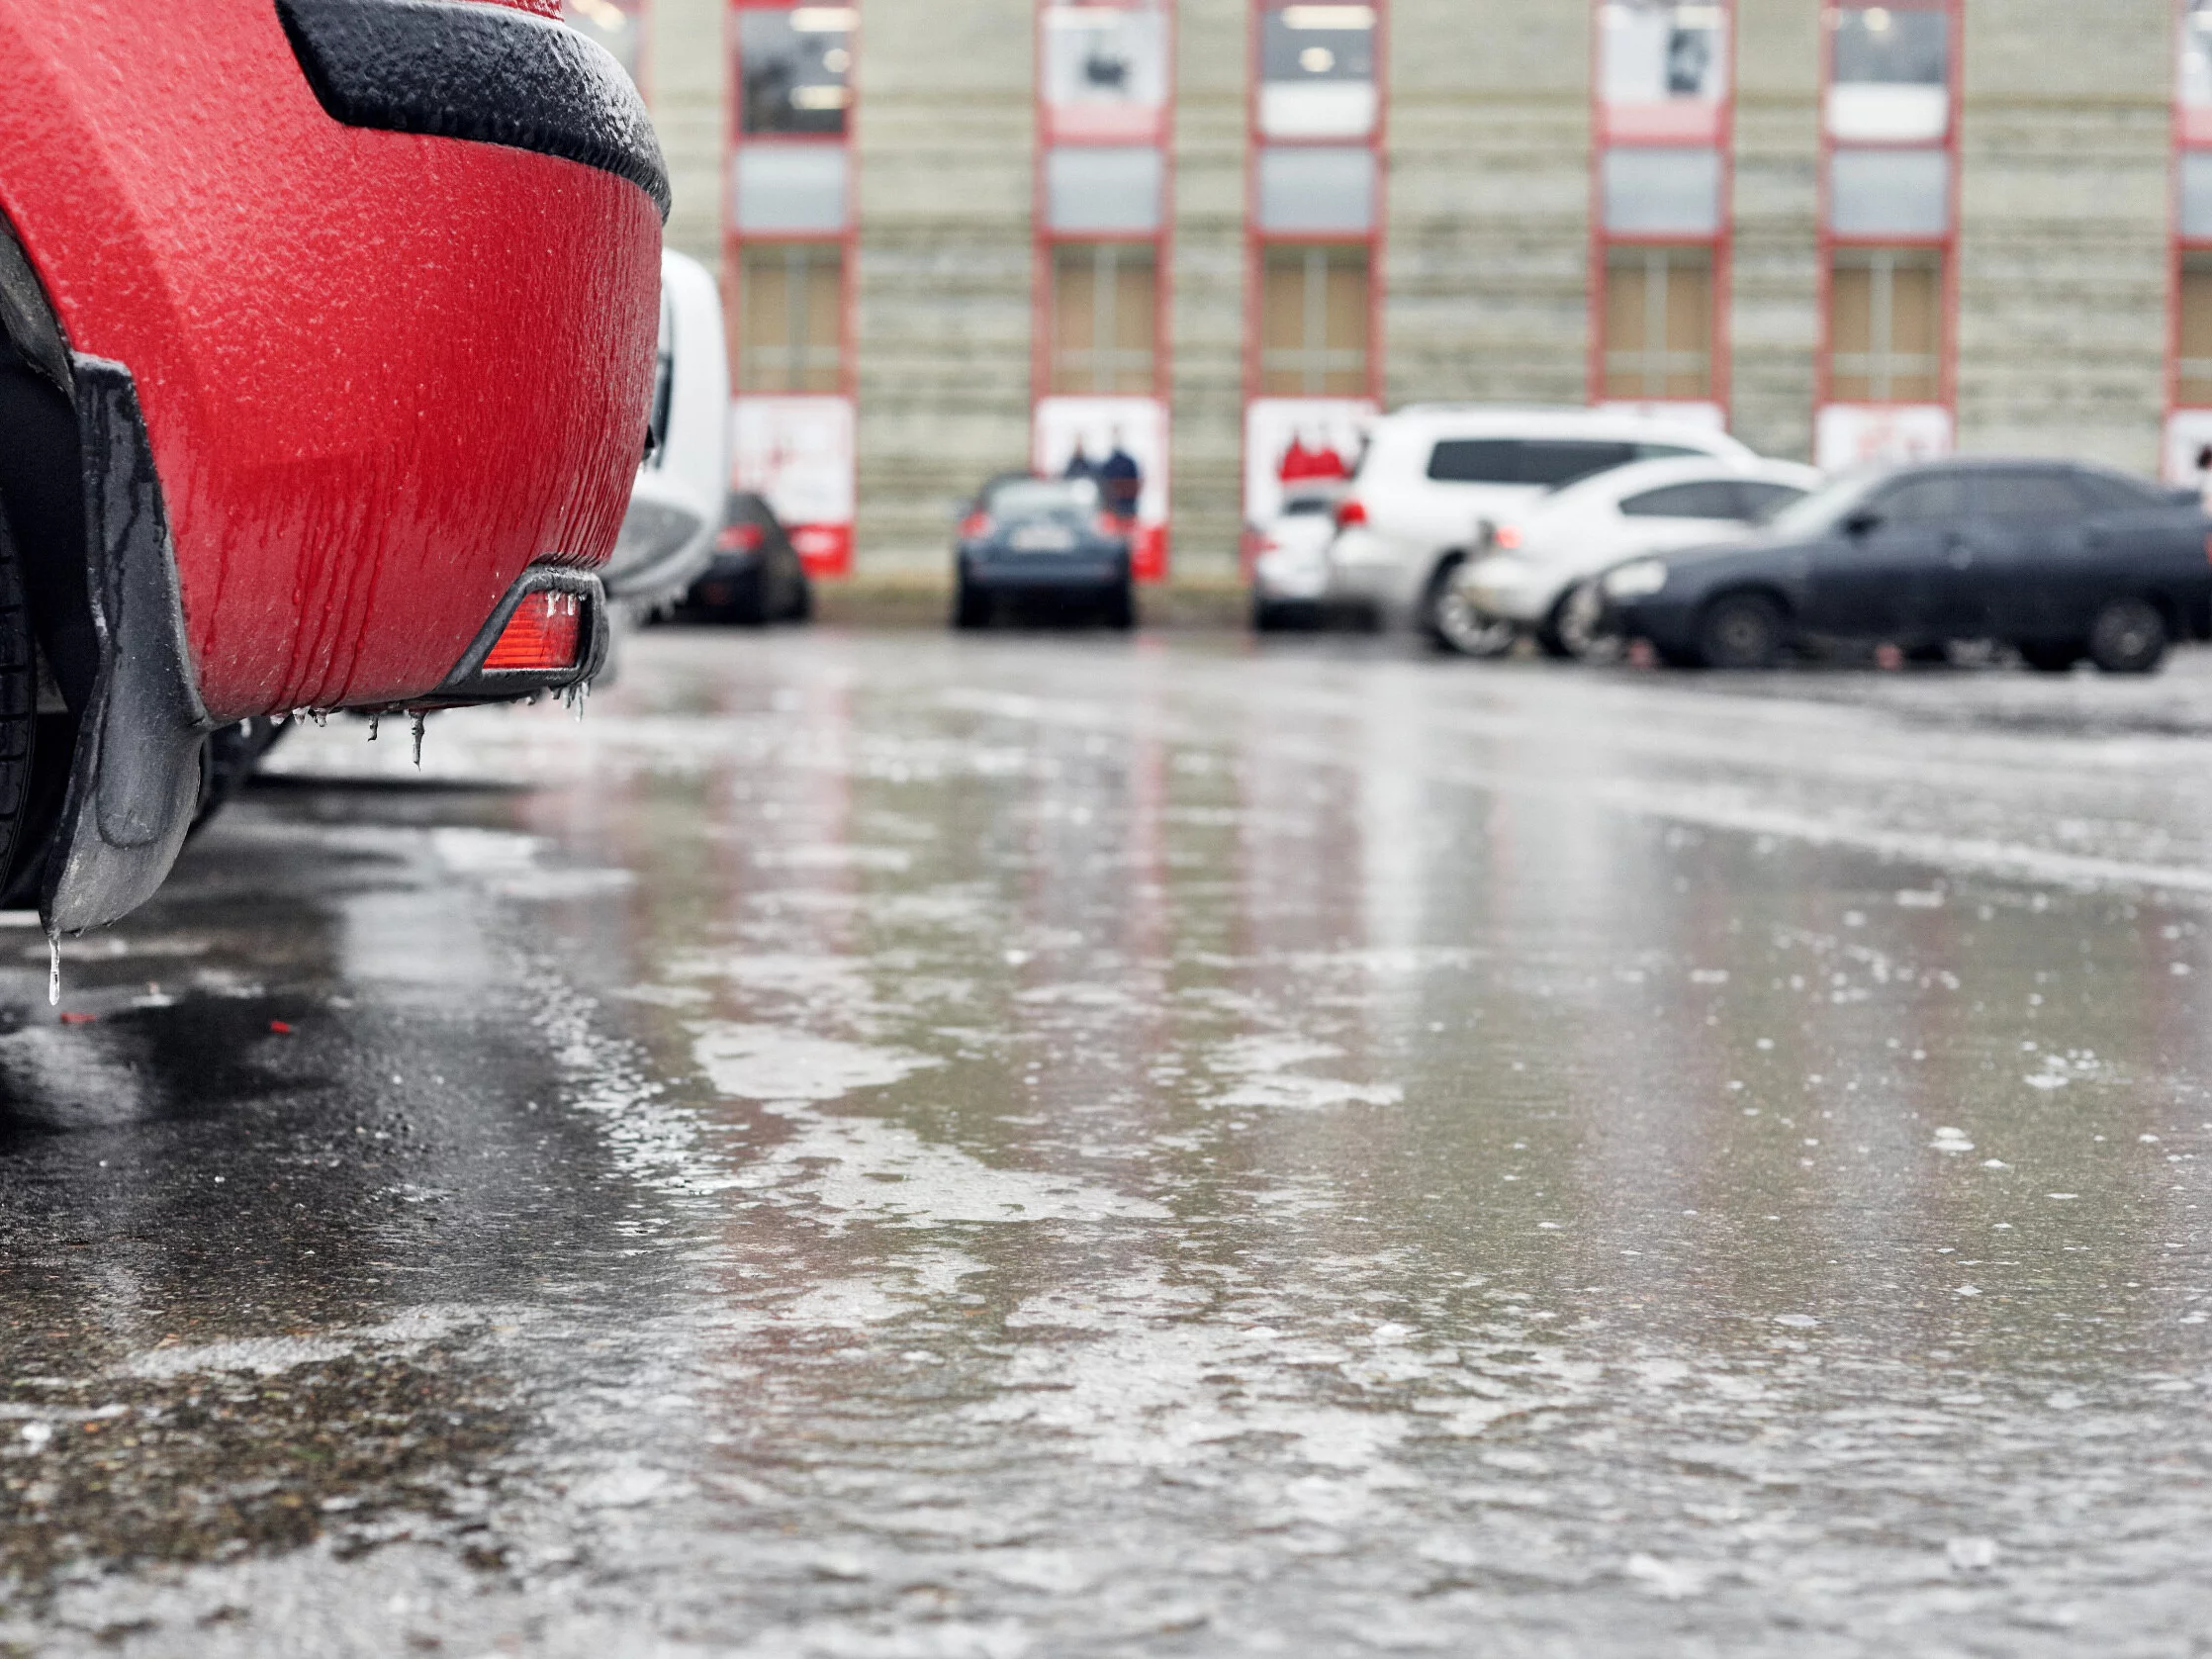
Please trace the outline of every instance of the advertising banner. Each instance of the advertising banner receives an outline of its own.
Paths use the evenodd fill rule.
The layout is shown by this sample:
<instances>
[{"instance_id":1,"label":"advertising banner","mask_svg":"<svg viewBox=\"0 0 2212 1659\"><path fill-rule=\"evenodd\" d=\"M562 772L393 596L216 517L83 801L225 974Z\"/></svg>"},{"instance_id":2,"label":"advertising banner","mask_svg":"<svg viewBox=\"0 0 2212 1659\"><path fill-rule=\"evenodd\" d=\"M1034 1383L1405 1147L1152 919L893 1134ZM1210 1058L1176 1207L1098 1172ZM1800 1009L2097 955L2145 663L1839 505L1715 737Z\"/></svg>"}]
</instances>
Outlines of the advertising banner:
<instances>
[{"instance_id":1,"label":"advertising banner","mask_svg":"<svg viewBox=\"0 0 2212 1659\"><path fill-rule=\"evenodd\" d=\"M1158 144L1164 133L1167 75L1167 33L1165 16L1149 0L1089 0L1088 4L1060 0L1044 10L1042 38L1042 98L1046 142Z\"/></svg>"},{"instance_id":2,"label":"advertising banner","mask_svg":"<svg viewBox=\"0 0 2212 1659\"><path fill-rule=\"evenodd\" d=\"M1247 524L1265 524L1280 514L1285 501L1301 487L1330 489L1341 484L1356 466L1379 409L1370 399L1271 398L1255 400L1246 408L1244 512Z\"/></svg>"},{"instance_id":3,"label":"advertising banner","mask_svg":"<svg viewBox=\"0 0 2212 1659\"><path fill-rule=\"evenodd\" d=\"M1827 471L1840 471L1866 462L1917 461L1949 455L1955 445L1952 411L1939 405L1829 405L1817 412L1814 464Z\"/></svg>"},{"instance_id":4,"label":"advertising banner","mask_svg":"<svg viewBox=\"0 0 2212 1659\"><path fill-rule=\"evenodd\" d=\"M810 574L833 577L847 574L851 567L855 503L855 414L852 400L831 396L744 396L733 401L732 487L761 494L786 527Z\"/></svg>"},{"instance_id":5,"label":"advertising banner","mask_svg":"<svg viewBox=\"0 0 2212 1659\"><path fill-rule=\"evenodd\" d=\"M1136 519L1132 566L1138 581L1162 581L1167 573L1169 498L1167 410L1158 399L1124 396L1057 396L1041 400L1034 411L1033 465L1042 477L1089 476L1098 482L1103 505L1120 515Z\"/></svg>"},{"instance_id":6,"label":"advertising banner","mask_svg":"<svg viewBox=\"0 0 2212 1659\"><path fill-rule=\"evenodd\" d=\"M1712 142L1719 134L1722 108L1728 93L1727 9L1718 0L1610 0L1600 9L1601 41L1600 104L1608 142Z\"/></svg>"}]
</instances>

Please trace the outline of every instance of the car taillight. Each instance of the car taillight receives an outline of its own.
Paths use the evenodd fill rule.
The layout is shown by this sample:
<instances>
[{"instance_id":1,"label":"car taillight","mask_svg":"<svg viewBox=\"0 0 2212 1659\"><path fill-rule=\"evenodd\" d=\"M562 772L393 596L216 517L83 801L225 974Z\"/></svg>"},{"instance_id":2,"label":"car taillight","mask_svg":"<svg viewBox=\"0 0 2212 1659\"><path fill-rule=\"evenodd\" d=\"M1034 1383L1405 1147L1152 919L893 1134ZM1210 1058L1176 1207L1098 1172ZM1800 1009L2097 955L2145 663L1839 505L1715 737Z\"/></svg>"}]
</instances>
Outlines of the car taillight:
<instances>
[{"instance_id":1,"label":"car taillight","mask_svg":"<svg viewBox=\"0 0 2212 1659\"><path fill-rule=\"evenodd\" d=\"M1493 534L1493 544L1498 548L1510 551L1519 549L1522 543L1522 533L1518 526L1508 524L1495 527Z\"/></svg>"},{"instance_id":2,"label":"car taillight","mask_svg":"<svg viewBox=\"0 0 2212 1659\"><path fill-rule=\"evenodd\" d=\"M959 537L966 540L981 539L990 533L992 525L990 517L986 512L974 512L961 520L958 530Z\"/></svg>"},{"instance_id":3,"label":"car taillight","mask_svg":"<svg viewBox=\"0 0 2212 1659\"><path fill-rule=\"evenodd\" d=\"M516 607L483 665L485 671L557 670L576 666L582 637L582 601L574 593L540 592L525 596Z\"/></svg>"},{"instance_id":4,"label":"car taillight","mask_svg":"<svg viewBox=\"0 0 2212 1659\"><path fill-rule=\"evenodd\" d=\"M765 532L761 526L749 522L727 525L720 531L715 543L716 550L723 552L754 553L760 551L765 542Z\"/></svg>"},{"instance_id":5,"label":"car taillight","mask_svg":"<svg viewBox=\"0 0 2212 1659\"><path fill-rule=\"evenodd\" d=\"M1336 509L1335 520L1338 529L1367 524L1368 516L1364 504L1354 497L1340 503Z\"/></svg>"}]
</instances>

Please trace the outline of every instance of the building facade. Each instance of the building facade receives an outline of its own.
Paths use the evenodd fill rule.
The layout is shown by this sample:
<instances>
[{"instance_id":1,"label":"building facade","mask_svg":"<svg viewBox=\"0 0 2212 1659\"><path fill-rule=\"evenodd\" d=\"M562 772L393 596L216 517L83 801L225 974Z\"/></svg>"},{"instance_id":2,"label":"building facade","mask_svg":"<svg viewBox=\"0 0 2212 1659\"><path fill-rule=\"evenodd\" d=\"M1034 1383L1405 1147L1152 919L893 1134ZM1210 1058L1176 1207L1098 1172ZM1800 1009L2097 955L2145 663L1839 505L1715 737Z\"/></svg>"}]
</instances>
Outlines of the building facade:
<instances>
[{"instance_id":1,"label":"building facade","mask_svg":"<svg viewBox=\"0 0 2212 1659\"><path fill-rule=\"evenodd\" d=\"M1242 531L1285 471L1336 466L1372 411L1428 399L1651 406L1724 424L1761 450L1837 464L1861 455L1963 449L2071 453L2187 478L2212 436L2212 0L571 0L572 15L631 61L659 122L678 195L670 240L718 268L731 309L740 475L772 489L824 571L942 561L957 504L993 472L1126 453L1141 465L1148 568L1199 577L1234 570Z\"/></svg>"}]
</instances>

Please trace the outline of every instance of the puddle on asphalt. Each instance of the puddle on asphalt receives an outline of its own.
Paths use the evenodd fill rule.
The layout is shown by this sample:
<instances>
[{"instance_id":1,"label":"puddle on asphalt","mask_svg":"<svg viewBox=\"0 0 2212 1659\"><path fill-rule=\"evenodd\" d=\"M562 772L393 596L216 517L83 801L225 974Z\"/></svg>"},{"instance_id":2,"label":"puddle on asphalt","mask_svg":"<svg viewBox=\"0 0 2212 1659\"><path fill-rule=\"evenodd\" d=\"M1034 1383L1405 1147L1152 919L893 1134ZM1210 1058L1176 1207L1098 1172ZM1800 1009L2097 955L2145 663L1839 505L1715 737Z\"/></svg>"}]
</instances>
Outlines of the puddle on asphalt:
<instances>
[{"instance_id":1,"label":"puddle on asphalt","mask_svg":"<svg viewBox=\"0 0 2212 1659\"><path fill-rule=\"evenodd\" d=\"M652 634L583 724L493 712L432 725L430 778L542 788L364 787L407 758L332 727L279 751L289 777L221 826L123 952L71 961L72 1027L39 1016L27 960L0 1040L0 1281L6 1284L0 1641L149 1653L426 1649L909 1654L1355 1652L1499 1644L1597 1655L1674 1645L1852 1653L1896 1643L2065 1654L2090 1629L2123 1651L2163 1652L2202 1624L2212 1287L2200 1211L2212 1143L2201 898L2124 876L2195 863L2205 822L2171 753L2051 815L2018 753L2019 689L1997 687L1990 737L1954 721L1937 758L1886 716L1662 690L1668 741L1639 747L1622 680L1451 673L1444 665L995 642Z\"/></svg>"}]
</instances>

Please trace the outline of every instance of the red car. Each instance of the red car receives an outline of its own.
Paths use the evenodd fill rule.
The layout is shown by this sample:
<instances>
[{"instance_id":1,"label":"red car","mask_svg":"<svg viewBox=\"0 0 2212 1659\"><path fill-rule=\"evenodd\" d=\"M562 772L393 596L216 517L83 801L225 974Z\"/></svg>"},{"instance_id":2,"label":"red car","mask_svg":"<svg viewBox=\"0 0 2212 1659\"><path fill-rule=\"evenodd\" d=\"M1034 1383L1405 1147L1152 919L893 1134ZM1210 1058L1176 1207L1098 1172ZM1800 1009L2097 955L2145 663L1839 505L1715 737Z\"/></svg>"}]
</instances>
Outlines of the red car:
<instances>
[{"instance_id":1,"label":"red car","mask_svg":"<svg viewBox=\"0 0 2212 1659\"><path fill-rule=\"evenodd\" d=\"M39 903L50 927L70 932L118 918L159 886L194 815L211 731L297 709L422 710L562 689L590 678L605 646L597 566L611 550L649 431L667 175L641 101L610 55L559 23L555 0L0 0L0 903Z\"/></svg>"}]
</instances>

